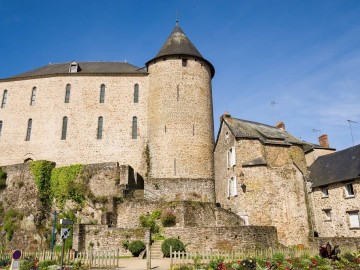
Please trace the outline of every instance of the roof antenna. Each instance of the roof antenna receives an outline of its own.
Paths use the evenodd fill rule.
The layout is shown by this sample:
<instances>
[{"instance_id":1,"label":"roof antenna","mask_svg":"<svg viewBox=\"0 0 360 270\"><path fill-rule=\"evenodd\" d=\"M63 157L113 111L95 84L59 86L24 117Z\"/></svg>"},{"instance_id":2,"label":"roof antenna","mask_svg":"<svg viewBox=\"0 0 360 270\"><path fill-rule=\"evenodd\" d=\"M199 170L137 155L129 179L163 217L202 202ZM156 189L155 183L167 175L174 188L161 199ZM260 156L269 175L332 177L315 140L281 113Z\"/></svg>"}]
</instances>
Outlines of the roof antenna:
<instances>
[{"instance_id":1,"label":"roof antenna","mask_svg":"<svg viewBox=\"0 0 360 270\"><path fill-rule=\"evenodd\" d=\"M274 100L272 100L270 104L271 104L272 110L273 122L275 123L274 108L275 105L280 104L278 103Z\"/></svg>"},{"instance_id":2,"label":"roof antenna","mask_svg":"<svg viewBox=\"0 0 360 270\"><path fill-rule=\"evenodd\" d=\"M318 139L318 132L321 132L321 130L313 128L312 130L316 135L316 142Z\"/></svg>"},{"instance_id":3,"label":"roof antenna","mask_svg":"<svg viewBox=\"0 0 360 270\"><path fill-rule=\"evenodd\" d=\"M354 145L354 141L353 136L351 123L358 123L356 122L351 120L347 120L349 123L350 130L352 139L353 147Z\"/></svg>"}]
</instances>

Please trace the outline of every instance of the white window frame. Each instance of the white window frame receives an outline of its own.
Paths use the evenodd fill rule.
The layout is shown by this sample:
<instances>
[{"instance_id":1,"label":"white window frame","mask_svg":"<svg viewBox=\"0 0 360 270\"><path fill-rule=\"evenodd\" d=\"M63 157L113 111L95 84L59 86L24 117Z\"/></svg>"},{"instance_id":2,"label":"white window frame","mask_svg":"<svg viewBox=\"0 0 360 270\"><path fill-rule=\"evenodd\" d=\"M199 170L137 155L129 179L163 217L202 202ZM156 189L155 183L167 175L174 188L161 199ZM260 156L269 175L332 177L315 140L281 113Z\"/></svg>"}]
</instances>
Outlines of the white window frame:
<instances>
[{"instance_id":1,"label":"white window frame","mask_svg":"<svg viewBox=\"0 0 360 270\"><path fill-rule=\"evenodd\" d=\"M324 187L321 189L322 193L322 198L328 198L329 196L329 187L327 186L325 187Z\"/></svg>"},{"instance_id":2,"label":"white window frame","mask_svg":"<svg viewBox=\"0 0 360 270\"><path fill-rule=\"evenodd\" d=\"M349 227L352 228L360 228L359 211L348 211L347 214L348 212L349 220Z\"/></svg>"},{"instance_id":3,"label":"white window frame","mask_svg":"<svg viewBox=\"0 0 360 270\"><path fill-rule=\"evenodd\" d=\"M355 193L353 183L346 183L344 189L345 187L345 197L347 198L351 198L355 197Z\"/></svg>"},{"instance_id":4,"label":"white window frame","mask_svg":"<svg viewBox=\"0 0 360 270\"><path fill-rule=\"evenodd\" d=\"M235 146L232 147L228 150L226 154L227 154L227 167L230 168L236 165L236 157Z\"/></svg>"}]
</instances>

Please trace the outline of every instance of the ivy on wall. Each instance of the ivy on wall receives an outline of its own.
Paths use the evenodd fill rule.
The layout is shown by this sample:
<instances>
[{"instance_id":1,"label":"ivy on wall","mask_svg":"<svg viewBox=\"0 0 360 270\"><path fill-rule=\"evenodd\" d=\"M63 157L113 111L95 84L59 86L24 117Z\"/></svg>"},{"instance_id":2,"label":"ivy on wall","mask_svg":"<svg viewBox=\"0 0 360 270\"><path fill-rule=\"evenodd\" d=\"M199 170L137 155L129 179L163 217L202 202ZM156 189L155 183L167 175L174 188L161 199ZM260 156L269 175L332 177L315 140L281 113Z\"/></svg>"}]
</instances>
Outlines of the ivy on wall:
<instances>
[{"instance_id":1,"label":"ivy on wall","mask_svg":"<svg viewBox=\"0 0 360 270\"><path fill-rule=\"evenodd\" d=\"M6 171L5 173L1 167L0 168L0 189L2 189L6 188L6 182L7 176Z\"/></svg>"},{"instance_id":2,"label":"ivy on wall","mask_svg":"<svg viewBox=\"0 0 360 270\"><path fill-rule=\"evenodd\" d=\"M50 182L51 175L52 171L55 166L55 163L48 161L44 160L40 160L38 161L34 161L30 163L30 167L31 171L34 176L36 185L38 189L39 194L39 198L42 204L45 205L51 205L52 198Z\"/></svg>"}]
</instances>

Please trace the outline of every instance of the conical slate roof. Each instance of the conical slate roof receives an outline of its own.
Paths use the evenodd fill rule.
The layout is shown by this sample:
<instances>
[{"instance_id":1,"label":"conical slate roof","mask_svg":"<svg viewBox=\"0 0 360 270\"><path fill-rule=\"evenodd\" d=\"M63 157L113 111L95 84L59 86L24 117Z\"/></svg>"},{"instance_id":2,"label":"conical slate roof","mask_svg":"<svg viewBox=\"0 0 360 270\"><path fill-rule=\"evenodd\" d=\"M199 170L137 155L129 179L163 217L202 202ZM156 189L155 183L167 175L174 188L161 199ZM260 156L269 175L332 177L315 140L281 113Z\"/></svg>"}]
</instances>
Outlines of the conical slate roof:
<instances>
[{"instance_id":1,"label":"conical slate roof","mask_svg":"<svg viewBox=\"0 0 360 270\"><path fill-rule=\"evenodd\" d=\"M155 58L164 56L173 55L178 55L180 54L194 56L201 58L203 58L199 51L198 51L179 26L177 24L174 29L158 53Z\"/></svg>"},{"instance_id":2,"label":"conical slate roof","mask_svg":"<svg viewBox=\"0 0 360 270\"><path fill-rule=\"evenodd\" d=\"M203 57L190 40L185 34L177 23L172 32L169 36L164 44L156 56L152 59L146 63L146 67L151 62L159 58L167 56L177 56L175 55L184 56L191 56L202 60L206 62L210 66L211 72L211 77L214 77L215 70L213 66L210 62L203 58Z\"/></svg>"}]
</instances>

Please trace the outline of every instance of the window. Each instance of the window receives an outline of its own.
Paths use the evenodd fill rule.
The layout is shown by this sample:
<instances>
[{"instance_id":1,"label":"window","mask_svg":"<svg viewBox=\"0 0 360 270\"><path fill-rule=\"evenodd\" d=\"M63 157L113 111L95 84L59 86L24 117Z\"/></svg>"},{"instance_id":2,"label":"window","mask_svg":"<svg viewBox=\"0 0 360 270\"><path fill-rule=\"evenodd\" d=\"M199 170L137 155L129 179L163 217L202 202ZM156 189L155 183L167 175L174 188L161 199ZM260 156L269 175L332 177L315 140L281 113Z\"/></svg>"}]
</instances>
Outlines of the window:
<instances>
[{"instance_id":1,"label":"window","mask_svg":"<svg viewBox=\"0 0 360 270\"><path fill-rule=\"evenodd\" d=\"M139 101L139 86L140 85L136 84L134 86L134 103L138 103Z\"/></svg>"},{"instance_id":2,"label":"window","mask_svg":"<svg viewBox=\"0 0 360 270\"><path fill-rule=\"evenodd\" d=\"M137 118L138 117L134 116L132 122L132 139L137 139Z\"/></svg>"},{"instance_id":3,"label":"window","mask_svg":"<svg viewBox=\"0 0 360 270\"><path fill-rule=\"evenodd\" d=\"M36 87L33 87L32 91L30 104L31 106L35 104L36 92Z\"/></svg>"},{"instance_id":4,"label":"window","mask_svg":"<svg viewBox=\"0 0 360 270\"><path fill-rule=\"evenodd\" d=\"M3 123L4 122L0 121L0 138L1 136L1 135Z\"/></svg>"},{"instance_id":5,"label":"window","mask_svg":"<svg viewBox=\"0 0 360 270\"><path fill-rule=\"evenodd\" d=\"M1 108L4 108L6 104L7 100L7 96L8 92L7 90L4 90L2 99Z\"/></svg>"},{"instance_id":6,"label":"window","mask_svg":"<svg viewBox=\"0 0 360 270\"><path fill-rule=\"evenodd\" d=\"M177 85L177 101L179 101L180 96L180 92L179 85Z\"/></svg>"},{"instance_id":7,"label":"window","mask_svg":"<svg viewBox=\"0 0 360 270\"><path fill-rule=\"evenodd\" d=\"M351 183L347 184L345 186L345 197L353 197L355 196L354 187L353 189L353 184Z\"/></svg>"},{"instance_id":8,"label":"window","mask_svg":"<svg viewBox=\"0 0 360 270\"><path fill-rule=\"evenodd\" d=\"M236 165L236 161L235 146L231 147L227 152L227 166L228 168L232 167Z\"/></svg>"},{"instance_id":9,"label":"window","mask_svg":"<svg viewBox=\"0 0 360 270\"><path fill-rule=\"evenodd\" d=\"M98 123L97 134L97 138L98 140L102 139L103 125L103 118L101 115L98 119Z\"/></svg>"},{"instance_id":10,"label":"window","mask_svg":"<svg viewBox=\"0 0 360 270\"><path fill-rule=\"evenodd\" d=\"M77 62L73 61L74 62L70 63L69 69L69 73L77 73L79 70L79 66Z\"/></svg>"},{"instance_id":11,"label":"window","mask_svg":"<svg viewBox=\"0 0 360 270\"><path fill-rule=\"evenodd\" d=\"M69 103L70 99L71 85L69 84L67 84L66 87L65 99L65 103Z\"/></svg>"},{"instance_id":12,"label":"window","mask_svg":"<svg viewBox=\"0 0 360 270\"><path fill-rule=\"evenodd\" d=\"M104 103L105 97L105 86L103 83L100 88L100 103Z\"/></svg>"},{"instance_id":13,"label":"window","mask_svg":"<svg viewBox=\"0 0 360 270\"><path fill-rule=\"evenodd\" d=\"M350 228L358 228L360 227L359 218L359 212L357 211L350 211L349 213L348 211L349 218L349 222Z\"/></svg>"},{"instance_id":14,"label":"window","mask_svg":"<svg viewBox=\"0 0 360 270\"><path fill-rule=\"evenodd\" d=\"M323 209L323 210L325 217L325 221L331 221L332 220L331 209Z\"/></svg>"},{"instance_id":15,"label":"window","mask_svg":"<svg viewBox=\"0 0 360 270\"><path fill-rule=\"evenodd\" d=\"M66 117L63 117L62 128L61 140L66 140L67 133L68 117L64 116Z\"/></svg>"},{"instance_id":16,"label":"window","mask_svg":"<svg viewBox=\"0 0 360 270\"><path fill-rule=\"evenodd\" d=\"M322 190L322 197L329 197L329 188L327 187L323 187Z\"/></svg>"},{"instance_id":17,"label":"window","mask_svg":"<svg viewBox=\"0 0 360 270\"><path fill-rule=\"evenodd\" d=\"M185 67L187 66L187 59L182 59L182 66Z\"/></svg>"},{"instance_id":18,"label":"window","mask_svg":"<svg viewBox=\"0 0 360 270\"><path fill-rule=\"evenodd\" d=\"M232 178L228 180L228 198L230 198L231 196L235 196L234 197L238 195L237 190L237 181L236 177L232 177Z\"/></svg>"},{"instance_id":19,"label":"window","mask_svg":"<svg viewBox=\"0 0 360 270\"><path fill-rule=\"evenodd\" d=\"M26 139L24 140L29 141L30 141L31 134L32 124L32 119L29 119L28 122L26 135Z\"/></svg>"}]
</instances>

